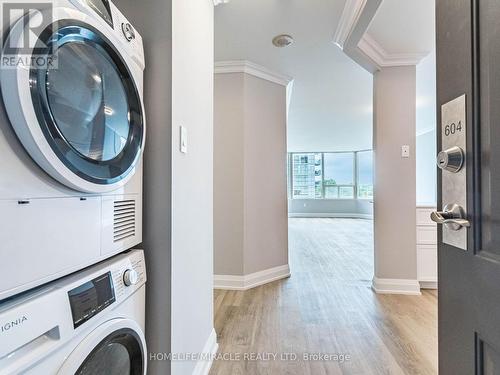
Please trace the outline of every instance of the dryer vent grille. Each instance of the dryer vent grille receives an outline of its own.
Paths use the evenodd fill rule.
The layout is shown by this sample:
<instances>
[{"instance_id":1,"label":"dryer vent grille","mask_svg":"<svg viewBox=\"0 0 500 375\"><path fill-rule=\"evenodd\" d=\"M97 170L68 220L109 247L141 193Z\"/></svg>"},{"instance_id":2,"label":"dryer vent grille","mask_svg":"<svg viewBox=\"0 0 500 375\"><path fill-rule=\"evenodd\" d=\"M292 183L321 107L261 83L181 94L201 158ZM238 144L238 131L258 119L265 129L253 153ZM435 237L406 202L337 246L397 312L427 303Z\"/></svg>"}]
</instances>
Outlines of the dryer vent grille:
<instances>
[{"instance_id":1,"label":"dryer vent grille","mask_svg":"<svg viewBox=\"0 0 500 375\"><path fill-rule=\"evenodd\" d=\"M121 201L114 201L114 242L118 242L131 237L135 236L135 229L136 205L135 200L125 200Z\"/></svg>"}]
</instances>

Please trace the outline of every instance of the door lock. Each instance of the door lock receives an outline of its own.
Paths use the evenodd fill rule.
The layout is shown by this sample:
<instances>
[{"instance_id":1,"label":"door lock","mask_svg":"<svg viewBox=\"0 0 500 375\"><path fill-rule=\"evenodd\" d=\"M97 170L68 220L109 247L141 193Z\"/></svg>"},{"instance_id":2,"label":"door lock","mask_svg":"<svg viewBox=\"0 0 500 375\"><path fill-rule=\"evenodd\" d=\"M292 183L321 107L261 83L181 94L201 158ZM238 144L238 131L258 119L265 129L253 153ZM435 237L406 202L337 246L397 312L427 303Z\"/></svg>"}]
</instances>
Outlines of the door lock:
<instances>
[{"instance_id":1,"label":"door lock","mask_svg":"<svg viewBox=\"0 0 500 375\"><path fill-rule=\"evenodd\" d=\"M431 213L431 220L438 224L442 224L446 226L453 231L457 231L464 227L470 227L471 225L469 221L465 219L465 213L464 209L460 206L456 204L449 204L444 207L444 211L435 211Z\"/></svg>"},{"instance_id":2,"label":"door lock","mask_svg":"<svg viewBox=\"0 0 500 375\"><path fill-rule=\"evenodd\" d=\"M463 229L471 225L466 219L468 210L467 199L467 164L466 160L467 154L467 101L466 95L462 95L441 106L441 151L437 157L437 165L442 170L441 177L441 205L442 212L436 211L431 214L431 219L439 224L443 224L442 237L442 242L460 249L467 250L468 236L468 231Z\"/></svg>"},{"instance_id":3,"label":"door lock","mask_svg":"<svg viewBox=\"0 0 500 375\"><path fill-rule=\"evenodd\" d=\"M463 165L464 161L464 154L463 150L459 147L455 146L440 152L437 157L437 164L440 169L455 173L459 172Z\"/></svg>"}]
</instances>

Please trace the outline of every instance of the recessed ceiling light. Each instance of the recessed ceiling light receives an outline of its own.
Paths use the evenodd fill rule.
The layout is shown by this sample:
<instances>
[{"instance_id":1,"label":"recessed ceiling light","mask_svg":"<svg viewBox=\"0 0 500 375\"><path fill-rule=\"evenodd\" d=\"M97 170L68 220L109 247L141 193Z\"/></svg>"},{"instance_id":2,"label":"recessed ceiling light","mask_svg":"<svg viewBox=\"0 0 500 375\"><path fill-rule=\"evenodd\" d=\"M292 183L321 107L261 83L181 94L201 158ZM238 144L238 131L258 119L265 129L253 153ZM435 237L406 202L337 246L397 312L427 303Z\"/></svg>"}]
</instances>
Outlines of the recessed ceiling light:
<instances>
[{"instance_id":1,"label":"recessed ceiling light","mask_svg":"<svg viewBox=\"0 0 500 375\"><path fill-rule=\"evenodd\" d=\"M287 47L293 43L294 41L293 37L289 35L285 34L281 34L273 38L272 42L275 47L282 48Z\"/></svg>"}]
</instances>

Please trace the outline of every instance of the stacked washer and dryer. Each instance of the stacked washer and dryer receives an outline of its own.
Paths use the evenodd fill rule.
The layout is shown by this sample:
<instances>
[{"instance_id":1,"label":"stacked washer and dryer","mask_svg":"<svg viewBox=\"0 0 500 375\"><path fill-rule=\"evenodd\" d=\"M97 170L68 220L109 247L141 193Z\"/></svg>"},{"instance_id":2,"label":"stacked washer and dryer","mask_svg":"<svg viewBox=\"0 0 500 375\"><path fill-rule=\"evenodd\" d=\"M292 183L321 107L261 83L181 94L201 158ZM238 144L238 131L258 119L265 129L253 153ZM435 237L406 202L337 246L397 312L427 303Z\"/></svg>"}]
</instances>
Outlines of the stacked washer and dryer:
<instances>
[{"instance_id":1,"label":"stacked washer and dryer","mask_svg":"<svg viewBox=\"0 0 500 375\"><path fill-rule=\"evenodd\" d=\"M130 249L142 241L142 155L145 139L145 119L143 103L144 55L141 36L110 0L57 0L25 3L0 0L3 13L2 32L4 45L0 80L3 102L0 109L0 374L146 374L146 350L144 336L145 268L143 251ZM22 64L30 54L46 64Z\"/></svg>"}]
</instances>

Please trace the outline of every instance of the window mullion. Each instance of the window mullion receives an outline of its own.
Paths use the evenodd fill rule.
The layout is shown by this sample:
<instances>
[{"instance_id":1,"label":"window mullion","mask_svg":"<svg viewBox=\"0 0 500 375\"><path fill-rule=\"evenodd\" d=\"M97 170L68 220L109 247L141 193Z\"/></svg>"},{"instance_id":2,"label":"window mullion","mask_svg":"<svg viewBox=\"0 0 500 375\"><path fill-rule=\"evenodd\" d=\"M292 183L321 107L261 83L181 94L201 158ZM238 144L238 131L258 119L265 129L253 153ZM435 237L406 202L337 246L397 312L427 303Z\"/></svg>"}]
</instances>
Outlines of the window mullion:
<instances>
[{"instance_id":1,"label":"window mullion","mask_svg":"<svg viewBox=\"0 0 500 375\"><path fill-rule=\"evenodd\" d=\"M293 171L293 153L289 153L289 166L288 164L289 172L289 183L290 195L291 199L294 199L293 190L293 178L294 180Z\"/></svg>"},{"instance_id":2,"label":"window mullion","mask_svg":"<svg viewBox=\"0 0 500 375\"><path fill-rule=\"evenodd\" d=\"M358 199L358 185L359 181L358 176L358 169L359 165L358 164L358 152L354 152L354 195L354 199Z\"/></svg>"},{"instance_id":3,"label":"window mullion","mask_svg":"<svg viewBox=\"0 0 500 375\"><path fill-rule=\"evenodd\" d=\"M325 194L324 177L325 172L324 157L324 153L321 153L322 167L321 173L322 171L321 179L321 192L322 198L320 199L325 199Z\"/></svg>"}]
</instances>

